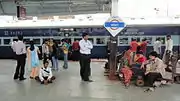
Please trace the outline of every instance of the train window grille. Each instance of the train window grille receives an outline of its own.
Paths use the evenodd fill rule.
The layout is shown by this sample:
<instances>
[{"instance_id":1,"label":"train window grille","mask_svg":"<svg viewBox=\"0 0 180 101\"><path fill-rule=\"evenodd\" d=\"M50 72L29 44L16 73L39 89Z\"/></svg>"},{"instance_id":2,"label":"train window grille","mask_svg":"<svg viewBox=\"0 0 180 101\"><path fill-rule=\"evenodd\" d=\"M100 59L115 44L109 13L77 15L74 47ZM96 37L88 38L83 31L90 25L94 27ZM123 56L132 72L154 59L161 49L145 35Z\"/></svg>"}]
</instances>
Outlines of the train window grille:
<instances>
[{"instance_id":1,"label":"train window grille","mask_svg":"<svg viewBox=\"0 0 180 101\"><path fill-rule=\"evenodd\" d=\"M119 38L119 44L128 44L128 38Z\"/></svg>"},{"instance_id":2,"label":"train window grille","mask_svg":"<svg viewBox=\"0 0 180 101\"><path fill-rule=\"evenodd\" d=\"M74 41L78 40L79 41L83 38L74 38Z\"/></svg>"},{"instance_id":3,"label":"train window grille","mask_svg":"<svg viewBox=\"0 0 180 101\"><path fill-rule=\"evenodd\" d=\"M54 40L59 46L61 43L61 39L54 39Z\"/></svg>"},{"instance_id":4,"label":"train window grille","mask_svg":"<svg viewBox=\"0 0 180 101\"><path fill-rule=\"evenodd\" d=\"M160 39L163 45L164 43L165 45L166 38L164 37L160 37Z\"/></svg>"},{"instance_id":5,"label":"train window grille","mask_svg":"<svg viewBox=\"0 0 180 101\"><path fill-rule=\"evenodd\" d=\"M96 44L105 44L105 38L96 38Z\"/></svg>"},{"instance_id":6,"label":"train window grille","mask_svg":"<svg viewBox=\"0 0 180 101\"><path fill-rule=\"evenodd\" d=\"M9 45L11 41L11 39L4 39L3 42L4 40L4 45Z\"/></svg>"},{"instance_id":7,"label":"train window grille","mask_svg":"<svg viewBox=\"0 0 180 101\"><path fill-rule=\"evenodd\" d=\"M93 38L90 38L87 40L91 41L92 45L94 42Z\"/></svg>"},{"instance_id":8,"label":"train window grille","mask_svg":"<svg viewBox=\"0 0 180 101\"><path fill-rule=\"evenodd\" d=\"M24 41L26 44L30 44L30 39L24 39Z\"/></svg>"},{"instance_id":9,"label":"train window grille","mask_svg":"<svg viewBox=\"0 0 180 101\"><path fill-rule=\"evenodd\" d=\"M33 39L35 45L36 44L38 45L41 44L40 39Z\"/></svg>"},{"instance_id":10,"label":"train window grille","mask_svg":"<svg viewBox=\"0 0 180 101\"><path fill-rule=\"evenodd\" d=\"M44 42L50 39L51 38L43 38L43 42Z\"/></svg>"},{"instance_id":11,"label":"train window grille","mask_svg":"<svg viewBox=\"0 0 180 101\"><path fill-rule=\"evenodd\" d=\"M132 36L131 41L134 39L136 39L136 41L140 42L140 37L133 37Z\"/></svg>"},{"instance_id":12,"label":"train window grille","mask_svg":"<svg viewBox=\"0 0 180 101\"><path fill-rule=\"evenodd\" d=\"M13 41L18 41L18 39L16 38L14 38Z\"/></svg>"},{"instance_id":13,"label":"train window grille","mask_svg":"<svg viewBox=\"0 0 180 101\"><path fill-rule=\"evenodd\" d=\"M153 38L151 37L143 37L141 41L145 39L146 39L148 44L153 44L152 40L153 42Z\"/></svg>"}]
</instances>

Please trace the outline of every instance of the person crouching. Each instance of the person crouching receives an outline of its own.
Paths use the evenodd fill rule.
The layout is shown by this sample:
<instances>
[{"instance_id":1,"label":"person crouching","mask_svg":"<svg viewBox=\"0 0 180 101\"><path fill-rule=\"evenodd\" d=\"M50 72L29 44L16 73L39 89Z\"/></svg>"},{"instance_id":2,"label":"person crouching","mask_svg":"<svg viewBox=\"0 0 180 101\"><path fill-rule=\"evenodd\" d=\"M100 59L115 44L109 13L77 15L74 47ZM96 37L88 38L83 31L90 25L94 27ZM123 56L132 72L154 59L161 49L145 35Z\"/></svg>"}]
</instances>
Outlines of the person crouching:
<instances>
[{"instance_id":1,"label":"person crouching","mask_svg":"<svg viewBox=\"0 0 180 101\"><path fill-rule=\"evenodd\" d=\"M36 77L36 79L39 83L40 81L42 85L43 84L47 85L48 83L52 83L53 81L54 79L55 81L55 78L52 73L52 71L50 67L48 67L49 63L50 62L46 61L44 63L44 67L40 69L39 74L40 75Z\"/></svg>"}]
</instances>

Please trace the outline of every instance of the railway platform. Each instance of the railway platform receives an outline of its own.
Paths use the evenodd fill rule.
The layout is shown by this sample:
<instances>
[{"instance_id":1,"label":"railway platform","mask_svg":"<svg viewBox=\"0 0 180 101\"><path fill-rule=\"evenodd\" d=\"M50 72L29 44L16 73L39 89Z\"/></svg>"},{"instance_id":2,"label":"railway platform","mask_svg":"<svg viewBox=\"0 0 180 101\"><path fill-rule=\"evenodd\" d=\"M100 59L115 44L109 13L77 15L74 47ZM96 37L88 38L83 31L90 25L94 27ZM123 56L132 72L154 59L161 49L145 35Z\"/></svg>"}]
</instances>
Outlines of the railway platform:
<instances>
[{"instance_id":1,"label":"railway platform","mask_svg":"<svg viewBox=\"0 0 180 101\"><path fill-rule=\"evenodd\" d=\"M104 75L104 70L103 68L104 64L101 60L101 62L97 62L93 61L91 64L92 74L92 79L95 81L91 83L88 83L81 81L79 74L79 63L77 62L69 62L69 67L67 70L63 70L62 67L63 62L61 60L60 62L61 70L58 72L54 72L54 76L55 75L57 79L51 84L47 85L42 85L37 82L33 80L30 80L28 75L29 75L28 69L25 70L27 70L26 75L27 80L21 82L17 80L17 81L13 80L13 75L16 64L16 61L12 60L0 60L0 101L180 101L180 85L176 84L174 84L160 88L158 88L153 92L144 92L145 88L141 88L133 86L134 85L130 86L127 90L119 81L111 81L107 79Z\"/></svg>"}]
</instances>

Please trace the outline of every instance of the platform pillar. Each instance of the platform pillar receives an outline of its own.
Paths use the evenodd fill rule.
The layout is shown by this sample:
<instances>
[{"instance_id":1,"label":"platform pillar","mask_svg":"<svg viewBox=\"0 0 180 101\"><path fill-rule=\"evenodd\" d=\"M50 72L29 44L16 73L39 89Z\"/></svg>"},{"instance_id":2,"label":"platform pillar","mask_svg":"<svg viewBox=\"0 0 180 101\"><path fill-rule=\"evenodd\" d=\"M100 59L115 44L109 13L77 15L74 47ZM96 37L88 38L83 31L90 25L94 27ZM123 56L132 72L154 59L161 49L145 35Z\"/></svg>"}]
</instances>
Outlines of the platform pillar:
<instances>
[{"instance_id":1,"label":"platform pillar","mask_svg":"<svg viewBox=\"0 0 180 101\"><path fill-rule=\"evenodd\" d=\"M115 37L111 36L110 41L110 57L109 62L110 70L109 79L111 80L115 80L118 78L115 76L117 63L116 64L117 56L116 58L117 50L117 41L118 37L117 36ZM111 12L111 16L118 16L118 1L120 0L111 0L112 2Z\"/></svg>"}]
</instances>

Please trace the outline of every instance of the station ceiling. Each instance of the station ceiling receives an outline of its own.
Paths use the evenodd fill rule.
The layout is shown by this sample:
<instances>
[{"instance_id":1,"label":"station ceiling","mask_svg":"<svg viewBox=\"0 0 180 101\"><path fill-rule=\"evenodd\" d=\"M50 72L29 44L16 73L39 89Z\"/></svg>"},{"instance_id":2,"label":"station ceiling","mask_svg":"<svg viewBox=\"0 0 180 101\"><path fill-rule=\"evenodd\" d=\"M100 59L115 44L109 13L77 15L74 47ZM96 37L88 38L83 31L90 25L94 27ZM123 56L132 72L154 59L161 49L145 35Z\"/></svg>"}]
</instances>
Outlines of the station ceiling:
<instances>
[{"instance_id":1,"label":"station ceiling","mask_svg":"<svg viewBox=\"0 0 180 101\"><path fill-rule=\"evenodd\" d=\"M26 15L29 16L41 16L58 15L65 15L82 14L100 13L109 13L110 11L111 5L110 1L112 0L0 0L0 14L3 15L16 15L17 10L16 6L18 5L22 6L26 8Z\"/></svg>"}]
</instances>

